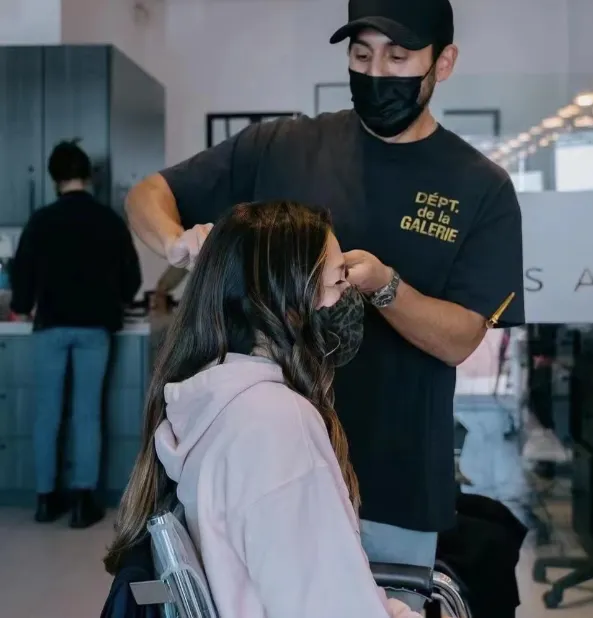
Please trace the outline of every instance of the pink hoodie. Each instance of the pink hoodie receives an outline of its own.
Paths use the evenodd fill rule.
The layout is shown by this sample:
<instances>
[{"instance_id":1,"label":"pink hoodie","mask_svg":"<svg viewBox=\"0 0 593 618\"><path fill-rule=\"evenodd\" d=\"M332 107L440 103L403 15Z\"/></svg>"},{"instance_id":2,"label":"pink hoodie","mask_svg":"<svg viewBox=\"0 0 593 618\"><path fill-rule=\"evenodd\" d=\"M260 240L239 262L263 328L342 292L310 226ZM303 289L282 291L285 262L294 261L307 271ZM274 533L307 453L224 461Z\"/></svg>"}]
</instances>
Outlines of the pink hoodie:
<instances>
[{"instance_id":1,"label":"pink hoodie","mask_svg":"<svg viewBox=\"0 0 593 618\"><path fill-rule=\"evenodd\" d=\"M167 419L159 426L155 437L156 451L170 478L178 483L178 496L184 507L190 535L202 553L205 569L221 618L387 618L389 614L383 593L376 587L360 542L358 524L323 421L313 405L284 385L281 368L264 358L230 354L222 365L214 366L181 383L166 385Z\"/></svg>"}]
</instances>

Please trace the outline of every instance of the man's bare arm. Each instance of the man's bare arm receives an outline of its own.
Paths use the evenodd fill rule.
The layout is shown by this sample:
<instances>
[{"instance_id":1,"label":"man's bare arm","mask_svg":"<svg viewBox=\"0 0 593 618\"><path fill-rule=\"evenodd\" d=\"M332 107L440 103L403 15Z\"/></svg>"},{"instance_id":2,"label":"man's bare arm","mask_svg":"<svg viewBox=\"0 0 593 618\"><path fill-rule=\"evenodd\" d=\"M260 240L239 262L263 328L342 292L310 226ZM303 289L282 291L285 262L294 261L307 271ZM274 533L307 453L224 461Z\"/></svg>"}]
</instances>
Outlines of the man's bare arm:
<instances>
[{"instance_id":1,"label":"man's bare arm","mask_svg":"<svg viewBox=\"0 0 593 618\"><path fill-rule=\"evenodd\" d=\"M415 346L451 366L457 366L467 358L478 346L487 332L484 317L457 304L423 295L405 282L401 280L394 301L380 312L390 325L403 337ZM349 282L359 287L362 292L368 293L381 288L389 282L393 271L369 252L354 250L345 254Z\"/></svg>"},{"instance_id":2,"label":"man's bare arm","mask_svg":"<svg viewBox=\"0 0 593 618\"><path fill-rule=\"evenodd\" d=\"M168 249L183 232L180 217L175 198L169 186L161 174L156 173L141 181L131 189L126 198L125 206L131 228L146 245L161 256L166 257Z\"/></svg>"},{"instance_id":3,"label":"man's bare arm","mask_svg":"<svg viewBox=\"0 0 593 618\"><path fill-rule=\"evenodd\" d=\"M458 366L471 355L482 341L486 333L486 325L484 317L456 304L424 295L402 281L400 285L394 302L380 312L390 325L412 344L451 366Z\"/></svg>"}]
</instances>

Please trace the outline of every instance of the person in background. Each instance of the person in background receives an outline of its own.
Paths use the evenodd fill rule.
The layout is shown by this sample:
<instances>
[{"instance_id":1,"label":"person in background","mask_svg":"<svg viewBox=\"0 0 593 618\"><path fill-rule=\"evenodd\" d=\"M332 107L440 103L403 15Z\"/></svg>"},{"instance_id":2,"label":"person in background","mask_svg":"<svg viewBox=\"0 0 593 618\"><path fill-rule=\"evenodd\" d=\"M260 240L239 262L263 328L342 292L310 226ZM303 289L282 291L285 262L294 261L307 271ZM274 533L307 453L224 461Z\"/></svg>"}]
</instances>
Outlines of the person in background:
<instances>
[{"instance_id":1,"label":"person in background","mask_svg":"<svg viewBox=\"0 0 593 618\"><path fill-rule=\"evenodd\" d=\"M347 281L368 295L364 340L359 356L335 375L336 408L349 440L353 464L360 481L363 544L371 561L432 566L439 532L454 525L455 503L453 405L457 366L472 354L485 336L486 322L511 292L517 294L498 324L507 328L524 322L521 212L509 174L460 138L437 123L428 106L436 86L451 76L459 53L454 42L453 12L449 0L349 0L349 22L334 33L329 42L348 41L348 61L353 110L254 124L222 143L139 183L129 194L127 204L131 225L142 240L178 267L191 263L201 246L207 222L215 221L232 204L262 199L292 199L307 204L325 204L331 211L337 238L346 250Z\"/></svg>"},{"instance_id":2,"label":"person in background","mask_svg":"<svg viewBox=\"0 0 593 618\"><path fill-rule=\"evenodd\" d=\"M49 159L48 170L59 196L55 202L33 213L22 234L14 260L12 274L12 310L24 320L29 319L33 311L36 393L36 411L34 425L34 447L37 499L36 522L52 522L68 509L68 502L56 491L58 439L64 405L65 381L69 358L72 366L71 436L73 441L71 527L84 529L103 518L103 511L94 494L98 482L100 465L102 392L110 352L111 334L121 328L125 304L132 301L140 286L141 277L138 257L129 231L122 218L111 209L97 202L91 194L91 163L86 153L73 142L62 142L55 147Z\"/></svg>"}]
</instances>

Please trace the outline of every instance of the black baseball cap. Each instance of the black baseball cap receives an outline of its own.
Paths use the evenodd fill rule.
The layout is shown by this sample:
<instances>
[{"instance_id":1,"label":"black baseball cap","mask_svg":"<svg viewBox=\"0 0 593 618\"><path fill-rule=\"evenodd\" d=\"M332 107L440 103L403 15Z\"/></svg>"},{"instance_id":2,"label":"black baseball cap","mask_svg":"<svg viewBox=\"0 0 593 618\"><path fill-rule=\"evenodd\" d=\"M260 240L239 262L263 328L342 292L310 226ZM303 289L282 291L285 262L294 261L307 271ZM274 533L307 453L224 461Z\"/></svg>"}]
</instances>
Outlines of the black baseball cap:
<instances>
[{"instance_id":1,"label":"black baseball cap","mask_svg":"<svg viewBox=\"0 0 593 618\"><path fill-rule=\"evenodd\" d=\"M348 0L348 23L336 31L330 39L331 44L339 43L345 39L356 35L361 29L372 28L386 35L395 43L409 50L420 50L434 43L445 45L453 43L454 31L453 11L449 0Z\"/></svg>"}]
</instances>

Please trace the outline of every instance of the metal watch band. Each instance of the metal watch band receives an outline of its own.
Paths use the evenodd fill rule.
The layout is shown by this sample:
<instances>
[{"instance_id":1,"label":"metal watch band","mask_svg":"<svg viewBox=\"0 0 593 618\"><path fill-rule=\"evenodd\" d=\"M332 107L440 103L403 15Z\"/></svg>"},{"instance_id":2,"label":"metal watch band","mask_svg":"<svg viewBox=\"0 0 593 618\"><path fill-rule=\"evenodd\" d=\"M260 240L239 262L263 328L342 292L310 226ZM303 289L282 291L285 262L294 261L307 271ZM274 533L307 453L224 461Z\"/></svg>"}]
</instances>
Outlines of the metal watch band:
<instances>
[{"instance_id":1,"label":"metal watch band","mask_svg":"<svg viewBox=\"0 0 593 618\"><path fill-rule=\"evenodd\" d=\"M371 294L368 299L372 305L378 308L386 308L395 298L400 281L400 275L392 268L392 277L388 284Z\"/></svg>"}]
</instances>

